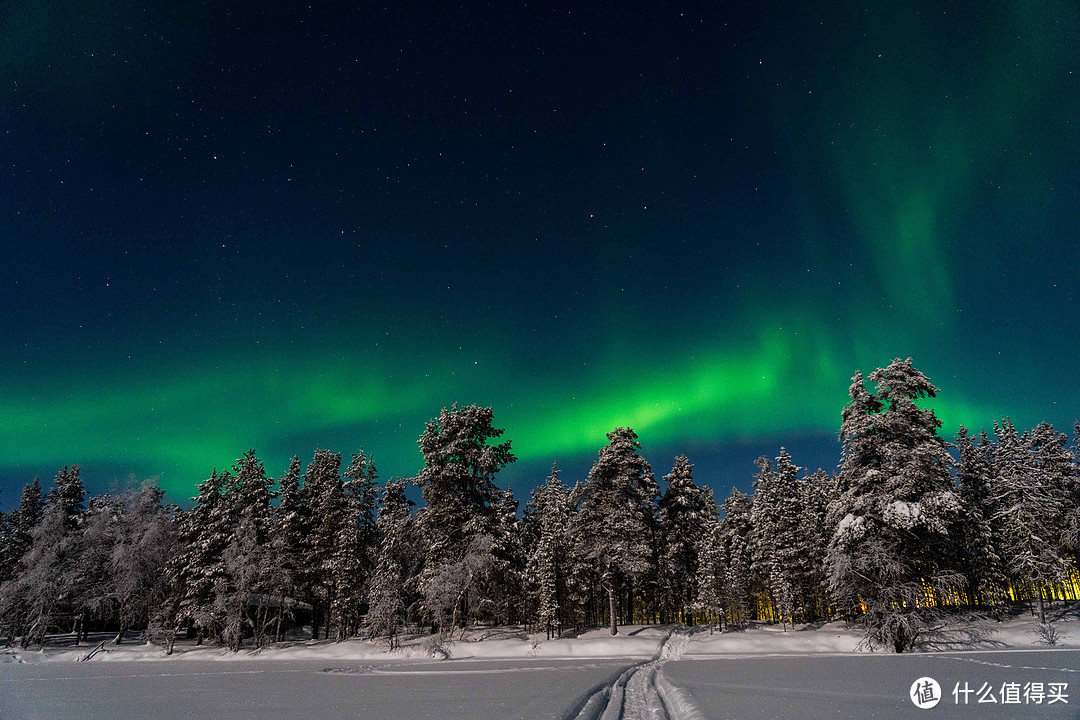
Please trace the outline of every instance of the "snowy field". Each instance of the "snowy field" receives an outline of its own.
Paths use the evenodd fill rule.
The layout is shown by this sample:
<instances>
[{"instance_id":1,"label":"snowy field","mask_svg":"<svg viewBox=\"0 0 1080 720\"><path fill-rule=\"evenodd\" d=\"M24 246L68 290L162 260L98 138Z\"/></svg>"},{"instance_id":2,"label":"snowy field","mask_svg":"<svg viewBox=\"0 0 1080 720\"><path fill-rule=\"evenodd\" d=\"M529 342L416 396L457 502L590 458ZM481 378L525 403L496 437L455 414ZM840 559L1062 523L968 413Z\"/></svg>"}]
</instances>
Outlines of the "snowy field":
<instances>
[{"instance_id":1,"label":"snowy field","mask_svg":"<svg viewBox=\"0 0 1080 720\"><path fill-rule=\"evenodd\" d=\"M33 718L60 720L143 718L210 720L281 720L303 718L384 718L388 720L492 718L562 718L570 704L596 687L613 681L630 664L620 660L574 661L453 661L441 663L332 663L316 660L245 660L225 664L204 660L175 663L107 663L51 664L4 669L0 693L0 716L6 719Z\"/></svg>"},{"instance_id":2,"label":"snowy field","mask_svg":"<svg viewBox=\"0 0 1080 720\"><path fill-rule=\"evenodd\" d=\"M767 718L797 718L801 720L831 720L837 718L942 718L976 720L987 718L1044 718L1048 720L1074 720L1080 716L1080 650L1050 650L915 654L757 656L744 658L689 659L664 665L665 678L689 697L698 713L690 717L714 720L763 720ZM907 697L913 683L924 677L934 678L940 686L936 708L919 709ZM1065 683L1068 702L1048 703L1050 683ZM1042 702L1034 704L1030 683L1042 683ZM1000 695L1003 687L1015 682L1016 698ZM1002 700L1016 700L1005 705Z\"/></svg>"},{"instance_id":3,"label":"snowy field","mask_svg":"<svg viewBox=\"0 0 1080 720\"><path fill-rule=\"evenodd\" d=\"M132 643L109 647L86 662L76 662L93 648L47 647L45 651L5 651L0 658L0 718L82 719L87 718L257 718L264 720L307 717L388 719L455 718L622 718L626 720L728 718L928 717L907 698L912 682L926 675L940 682L940 702L931 714L939 718L1080 718L1080 622L1059 622L1063 640L1053 649L1041 644L1029 617L993 624L993 631L974 645L965 633L955 635L954 646L969 649L905 655L858 652L858 632L839 623L784 631L780 626L756 626L740 632L713 633L652 626L623 628L616 638L599 629L575 638L549 640L509 630L476 630L446 648L450 656L428 657L419 638L410 639L402 649L389 654L383 646L362 641L285 643L261 651L243 650L239 653L181 642L171 658L154 646Z\"/></svg>"}]
</instances>

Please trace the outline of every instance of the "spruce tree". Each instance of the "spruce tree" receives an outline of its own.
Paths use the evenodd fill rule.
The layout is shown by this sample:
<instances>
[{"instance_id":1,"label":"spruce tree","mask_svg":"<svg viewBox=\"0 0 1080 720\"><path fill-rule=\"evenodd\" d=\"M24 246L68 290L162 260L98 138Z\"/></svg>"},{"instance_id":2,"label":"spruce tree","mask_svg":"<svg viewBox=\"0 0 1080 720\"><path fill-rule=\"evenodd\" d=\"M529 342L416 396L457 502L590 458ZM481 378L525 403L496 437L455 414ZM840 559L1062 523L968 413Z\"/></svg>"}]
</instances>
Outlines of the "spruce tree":
<instances>
[{"instance_id":1,"label":"spruce tree","mask_svg":"<svg viewBox=\"0 0 1080 720\"><path fill-rule=\"evenodd\" d=\"M708 521L703 529L701 541L698 547L698 562L695 578L696 592L695 609L704 614L711 625L721 626L727 610L729 596L727 580L727 571L722 532L722 521L718 518L714 517Z\"/></svg>"},{"instance_id":2,"label":"spruce tree","mask_svg":"<svg viewBox=\"0 0 1080 720\"><path fill-rule=\"evenodd\" d=\"M292 609L297 601L304 583L303 569L304 525L303 499L300 490L300 459L294 455L286 472L280 479L280 501L272 520L265 576L268 592L277 598L274 622L274 640L280 642L286 621L292 617Z\"/></svg>"},{"instance_id":3,"label":"spruce tree","mask_svg":"<svg viewBox=\"0 0 1080 720\"><path fill-rule=\"evenodd\" d=\"M220 628L221 617L215 605L215 590L225 577L224 554L232 539L233 523L222 494L229 481L228 473L220 475L214 470L208 479L198 485L193 507L179 515L177 522L180 551L169 565L170 583L177 593L175 600L177 622L197 627L199 645L206 636L215 636Z\"/></svg>"},{"instance_id":4,"label":"spruce tree","mask_svg":"<svg viewBox=\"0 0 1080 720\"><path fill-rule=\"evenodd\" d=\"M438 417L428 421L418 442L425 463L416 479L426 503L416 516L417 529L425 545L425 562L420 581L425 607L431 619L445 635L453 630L448 624L465 623L486 599L479 590L490 576L497 571L498 559L491 555L497 529L497 509L503 494L492 481L500 468L515 460L510 443L488 444L503 435L503 430L494 427L492 409L475 406L459 407L455 404L450 410L443 408Z\"/></svg>"},{"instance_id":5,"label":"spruce tree","mask_svg":"<svg viewBox=\"0 0 1080 720\"><path fill-rule=\"evenodd\" d=\"M22 560L23 567L13 582L5 586L2 609L5 617L10 619L15 629L11 635L22 635L21 647L26 648L33 642L43 645L46 630L63 612L63 601L69 588L67 571L74 556L75 534L66 527L64 513L54 504L45 509L41 522L34 528L30 547Z\"/></svg>"},{"instance_id":6,"label":"spruce tree","mask_svg":"<svg viewBox=\"0 0 1080 720\"><path fill-rule=\"evenodd\" d=\"M585 483L581 486L578 509L574 518L575 541L583 557L593 563L599 575L600 582L608 596L608 607L611 635L618 633L618 595L624 589L654 569L655 504L658 488L650 466L639 454L640 446L635 433L630 428L618 428L607 435L610 444L601 449Z\"/></svg>"},{"instance_id":7,"label":"spruce tree","mask_svg":"<svg viewBox=\"0 0 1080 720\"><path fill-rule=\"evenodd\" d=\"M248 627L253 630L257 643L262 643L269 610L264 574L269 569L268 544L273 518L273 480L266 474L264 465L251 449L235 462L230 473L226 473L223 484L221 509L225 516L222 522L227 531L228 539L222 558L223 573L216 580L214 587L214 613L223 620L222 637L231 650L237 651Z\"/></svg>"},{"instance_id":8,"label":"spruce tree","mask_svg":"<svg viewBox=\"0 0 1080 720\"><path fill-rule=\"evenodd\" d=\"M723 545L723 566L726 570L725 584L727 595L725 605L730 618L736 624L744 623L753 618L752 597L752 540L753 536L752 513L752 500L733 486L731 493L721 507L723 516L720 526L720 535Z\"/></svg>"},{"instance_id":9,"label":"spruce tree","mask_svg":"<svg viewBox=\"0 0 1080 720\"><path fill-rule=\"evenodd\" d=\"M15 522L17 518L17 511L10 512L0 512L0 586L12 576L21 553L17 554L13 540ZM0 623L2 623L2 617L0 617Z\"/></svg>"},{"instance_id":10,"label":"spruce tree","mask_svg":"<svg viewBox=\"0 0 1080 720\"><path fill-rule=\"evenodd\" d=\"M511 488L503 491L496 512L493 536L492 554L497 563L494 575L485 590L486 597L491 603L494 622L515 624L521 615L524 602L524 588L525 556L522 541L522 524L518 514L518 502Z\"/></svg>"},{"instance_id":11,"label":"spruce tree","mask_svg":"<svg viewBox=\"0 0 1080 720\"><path fill-rule=\"evenodd\" d=\"M889 647L899 653L912 648L940 615L942 599L965 584L963 578L956 570L955 544L959 537L960 503L955 493L946 442L936 434L940 424L932 409L921 409L914 401L937 396L938 389L908 361L895 360L886 368L876 370L869 379L876 383L876 395L867 389L859 372L852 380L849 404L844 408L840 438L843 444L839 481L841 494L830 511L830 525L835 528L828 551L829 588L834 598L854 614L862 611L868 645Z\"/></svg>"},{"instance_id":12,"label":"spruce tree","mask_svg":"<svg viewBox=\"0 0 1080 720\"><path fill-rule=\"evenodd\" d=\"M15 632L22 635L22 648L34 642L41 646L48 628L61 617L73 615L79 611L77 603L79 572L79 530L85 511L85 493L80 479L78 466L72 466L70 470L66 467L58 472L43 511L41 521L32 528L29 547L21 561L22 567L13 581L6 585L0 603L0 610L17 628Z\"/></svg>"},{"instance_id":13,"label":"spruce tree","mask_svg":"<svg viewBox=\"0 0 1080 720\"><path fill-rule=\"evenodd\" d=\"M997 484L991 445L985 433L980 433L977 445L962 425L957 435L955 444L959 451L956 472L958 483L958 495L962 504L961 545L961 569L967 580L968 604L978 607L1004 600L1004 589L1007 583L1000 553L1001 534L995 532L997 509L995 494Z\"/></svg>"},{"instance_id":14,"label":"spruce tree","mask_svg":"<svg viewBox=\"0 0 1080 720\"><path fill-rule=\"evenodd\" d=\"M491 534L501 493L493 481L496 474L504 465L516 461L508 441L498 444L489 444L489 440L497 440L505 431L493 427L492 409L475 406L458 407L455 403L451 409L443 408L438 417L428 421L418 443L424 458L424 465L416 479L416 485L421 488L426 505L417 514L418 528L429 544L427 556L428 564L437 564L445 559L458 559L463 548L473 536L484 533Z\"/></svg>"},{"instance_id":15,"label":"spruce tree","mask_svg":"<svg viewBox=\"0 0 1080 720\"><path fill-rule=\"evenodd\" d=\"M803 546L802 524L803 516L801 483L797 479L798 467L794 465L785 449L781 448L774 470L770 461L764 456L757 460L759 470L754 483L755 491L751 515L752 537L752 569L767 590L775 610L782 622L794 621L802 582L799 559L808 550Z\"/></svg>"},{"instance_id":16,"label":"spruce tree","mask_svg":"<svg viewBox=\"0 0 1080 720\"><path fill-rule=\"evenodd\" d=\"M659 502L660 580L659 584L665 615L670 618L679 617L683 622L690 623L689 611L694 606L699 548L717 512L711 491L695 484L692 475L693 466L684 454L676 458L671 472L663 478L667 486Z\"/></svg>"},{"instance_id":17,"label":"spruce tree","mask_svg":"<svg viewBox=\"0 0 1080 720\"><path fill-rule=\"evenodd\" d=\"M536 600L536 612L539 622L544 628L548 640L557 635L561 637L568 568L567 564L568 542L567 528L570 514L567 490L560 480L557 465L553 464L551 473L544 485L534 491L526 516L532 518L535 524L536 539L529 551L526 573Z\"/></svg>"},{"instance_id":18,"label":"spruce tree","mask_svg":"<svg viewBox=\"0 0 1080 720\"><path fill-rule=\"evenodd\" d=\"M79 466L74 464L70 469L66 467L59 471L49 494L48 502L50 506L56 506L63 516L65 524L69 530L76 527L80 517L86 510L85 499L86 493L81 480Z\"/></svg>"},{"instance_id":19,"label":"spruce tree","mask_svg":"<svg viewBox=\"0 0 1080 720\"><path fill-rule=\"evenodd\" d=\"M358 632L367 597L368 587L375 562L375 515L377 503L376 488L377 472L373 463L362 450L353 455L350 465L343 474L342 492L343 496L343 516L336 540L333 562L333 580L335 588L336 607L334 615L338 642Z\"/></svg>"},{"instance_id":20,"label":"spruce tree","mask_svg":"<svg viewBox=\"0 0 1080 720\"><path fill-rule=\"evenodd\" d=\"M45 501L39 481L36 477L32 482L28 483L22 489L18 508L5 516L7 529L0 559L0 585L16 576L20 570L20 562L31 545L33 530L41 520L45 505Z\"/></svg>"},{"instance_id":21,"label":"spruce tree","mask_svg":"<svg viewBox=\"0 0 1080 720\"><path fill-rule=\"evenodd\" d=\"M26 485L21 492L19 506L13 529L14 537L25 553L29 546L33 530L41 521L45 507L45 498L38 479L36 477L32 482Z\"/></svg>"},{"instance_id":22,"label":"spruce tree","mask_svg":"<svg viewBox=\"0 0 1080 720\"><path fill-rule=\"evenodd\" d=\"M1074 571L1080 572L1080 421L1074 425L1074 445L1071 477L1066 494L1066 503L1064 525L1062 531L1062 543L1063 551L1070 561Z\"/></svg>"},{"instance_id":23,"label":"spruce tree","mask_svg":"<svg viewBox=\"0 0 1080 720\"><path fill-rule=\"evenodd\" d=\"M407 619L408 595L406 584L415 565L417 551L410 508L413 504L406 496L407 481L394 478L388 482L383 490L376 520L378 552L370 586L370 604L367 616L367 624L373 637L385 638L391 650L395 649L397 636Z\"/></svg>"},{"instance_id":24,"label":"spruce tree","mask_svg":"<svg viewBox=\"0 0 1080 720\"><path fill-rule=\"evenodd\" d=\"M820 469L801 482L801 515L799 527L799 550L794 559L794 569L801 610L804 622L811 622L829 615L831 603L827 593L827 581L825 571L825 561L830 532L827 525L828 507L837 496L837 487L835 479Z\"/></svg>"},{"instance_id":25,"label":"spruce tree","mask_svg":"<svg viewBox=\"0 0 1080 720\"><path fill-rule=\"evenodd\" d=\"M994 503L997 508L993 520L1000 534L1002 559L1007 572L1017 586L1026 586L1037 600L1040 624L1045 622L1044 591L1064 578L1066 564L1061 552L1061 534L1065 519L1064 476L1066 462L1064 450L1065 437L1054 432L1051 426L1044 424L1021 437L1010 421L1006 419L995 425L994 461L998 473Z\"/></svg>"},{"instance_id":26,"label":"spruce tree","mask_svg":"<svg viewBox=\"0 0 1080 720\"><path fill-rule=\"evenodd\" d=\"M342 479L340 473L341 455L318 448L307 468L302 489L304 516L304 570L307 581L307 596L313 606L312 639L319 639L320 622L325 619L326 637L329 638L329 626L333 611L334 597L334 559L339 532L346 515Z\"/></svg>"},{"instance_id":27,"label":"spruce tree","mask_svg":"<svg viewBox=\"0 0 1080 720\"><path fill-rule=\"evenodd\" d=\"M247 628L251 627L255 632L257 642L261 640L261 625L254 622L249 614L255 595L260 589L260 571L263 567L266 548L259 540L258 520L254 509L246 507L232 525L229 541L222 556L223 572L214 587L214 609L222 624L222 639L233 652L238 651ZM261 608L265 612L265 603Z\"/></svg>"},{"instance_id":28,"label":"spruce tree","mask_svg":"<svg viewBox=\"0 0 1080 720\"><path fill-rule=\"evenodd\" d=\"M231 515L234 526L244 514L250 519L257 544L265 543L270 530L273 513L272 503L276 496L272 489L273 479L266 474L263 462L256 456L254 450L249 450L240 458L236 460L224 489L224 493L227 500L227 512Z\"/></svg>"}]
</instances>

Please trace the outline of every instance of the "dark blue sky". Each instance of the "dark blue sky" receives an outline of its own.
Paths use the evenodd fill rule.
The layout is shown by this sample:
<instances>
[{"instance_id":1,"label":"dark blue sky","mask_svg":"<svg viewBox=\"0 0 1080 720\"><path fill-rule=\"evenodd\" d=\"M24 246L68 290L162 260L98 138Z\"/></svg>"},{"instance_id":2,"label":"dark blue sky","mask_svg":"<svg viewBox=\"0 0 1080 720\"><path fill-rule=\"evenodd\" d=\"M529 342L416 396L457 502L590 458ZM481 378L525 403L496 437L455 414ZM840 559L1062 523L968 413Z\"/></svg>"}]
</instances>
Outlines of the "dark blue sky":
<instances>
[{"instance_id":1,"label":"dark blue sky","mask_svg":"<svg viewBox=\"0 0 1080 720\"><path fill-rule=\"evenodd\" d=\"M787 445L799 465L835 467L839 416L851 376L908 355L943 391L934 405L950 437L960 423L979 429L1008 414L1023 428L1045 419L1067 431L1079 413L1080 330L1076 317L1080 237L1080 10L1062 3L893 3L877 9L851 3L802 3L796 8L618 4L371 4L14 2L0 6L0 151L7 177L0 198L0 378L0 505L11 505L21 484L76 462L95 493L155 475L175 500L189 496L197 482L253 447L276 476L295 452L306 462L316 447L372 453L382 476L415 474L421 461L415 443L425 420L452 402L490 404L521 460L503 474L523 495L541 481L555 458L578 480L613 427L633 426L659 475L684 451L719 494L750 481L755 457Z\"/></svg>"}]
</instances>

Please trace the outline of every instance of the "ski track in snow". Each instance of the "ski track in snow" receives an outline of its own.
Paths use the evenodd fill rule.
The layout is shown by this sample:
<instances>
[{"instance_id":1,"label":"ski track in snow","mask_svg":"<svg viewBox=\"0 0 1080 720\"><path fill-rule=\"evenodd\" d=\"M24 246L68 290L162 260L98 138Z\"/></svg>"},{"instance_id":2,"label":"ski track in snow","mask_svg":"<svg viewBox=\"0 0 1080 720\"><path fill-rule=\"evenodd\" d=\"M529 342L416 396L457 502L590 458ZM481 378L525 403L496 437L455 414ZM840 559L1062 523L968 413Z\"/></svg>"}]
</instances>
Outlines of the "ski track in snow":
<instances>
[{"instance_id":1,"label":"ski track in snow","mask_svg":"<svg viewBox=\"0 0 1080 720\"><path fill-rule=\"evenodd\" d=\"M477 675L510 674L541 672L561 672L566 670L566 666L554 666L533 665L525 667L496 667L472 669L468 668L461 668L447 669L443 667L434 668L419 666L415 668L403 669L401 665L387 668L374 667L368 668L345 668L327 669L322 672L329 672L357 674L369 674L395 676L414 675ZM584 668L595 668L600 666L594 663L578 666Z\"/></svg>"},{"instance_id":2,"label":"ski track in snow","mask_svg":"<svg viewBox=\"0 0 1080 720\"><path fill-rule=\"evenodd\" d=\"M1024 665L1015 665L963 657L951 657L948 659L980 665L1010 669L1012 669L1052 672L1080 673L1080 669L1057 667L1028 666Z\"/></svg>"},{"instance_id":3,"label":"ski track in snow","mask_svg":"<svg viewBox=\"0 0 1080 720\"><path fill-rule=\"evenodd\" d=\"M98 675L83 675L26 678L5 678L4 683L29 683L82 680L103 680L136 678L179 677L190 677L207 676L211 677L231 675L255 675L269 672L278 673L292 673L297 674L310 672L310 670L287 670L275 669L243 670L185 671L140 673L125 673L116 668L117 672Z\"/></svg>"},{"instance_id":4,"label":"ski track in snow","mask_svg":"<svg viewBox=\"0 0 1080 720\"><path fill-rule=\"evenodd\" d=\"M624 672L612 686L600 689L591 696L573 720L705 720L688 696L680 689L671 684L663 673L663 665L667 662L682 657L690 636L685 632L673 631L665 637L653 659L634 666Z\"/></svg>"}]
</instances>

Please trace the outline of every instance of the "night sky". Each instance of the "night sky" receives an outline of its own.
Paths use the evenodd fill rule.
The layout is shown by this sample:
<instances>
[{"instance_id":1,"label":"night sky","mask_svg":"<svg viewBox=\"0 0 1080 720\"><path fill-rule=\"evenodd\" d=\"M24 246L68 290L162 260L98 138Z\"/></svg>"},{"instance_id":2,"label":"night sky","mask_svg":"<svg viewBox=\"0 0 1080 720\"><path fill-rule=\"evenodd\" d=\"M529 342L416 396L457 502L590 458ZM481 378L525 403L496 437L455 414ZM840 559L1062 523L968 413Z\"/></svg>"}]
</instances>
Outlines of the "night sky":
<instances>
[{"instance_id":1,"label":"night sky","mask_svg":"<svg viewBox=\"0 0 1080 720\"><path fill-rule=\"evenodd\" d=\"M1068 432L1080 412L1080 12L1074 2L816 2L767 4L573 3L276 3L9 0L0 9L0 507L16 504L20 485L76 462L94 494L156 475L172 501L185 501L197 483L253 447L276 477L295 453L306 464L315 448L371 453L382 477L415 475L423 462L415 443L426 421L451 403L490 405L520 460L498 478L526 498L558 458L568 484L583 478L610 429L634 427L659 477L682 451L695 463L695 478L725 496L731 485L749 486L756 456L788 447L798 465L836 467L840 414L852 376L909 356L943 391L932 403L950 438L961 423L977 430L1008 414L1020 428L1045 420Z\"/></svg>"}]
</instances>

